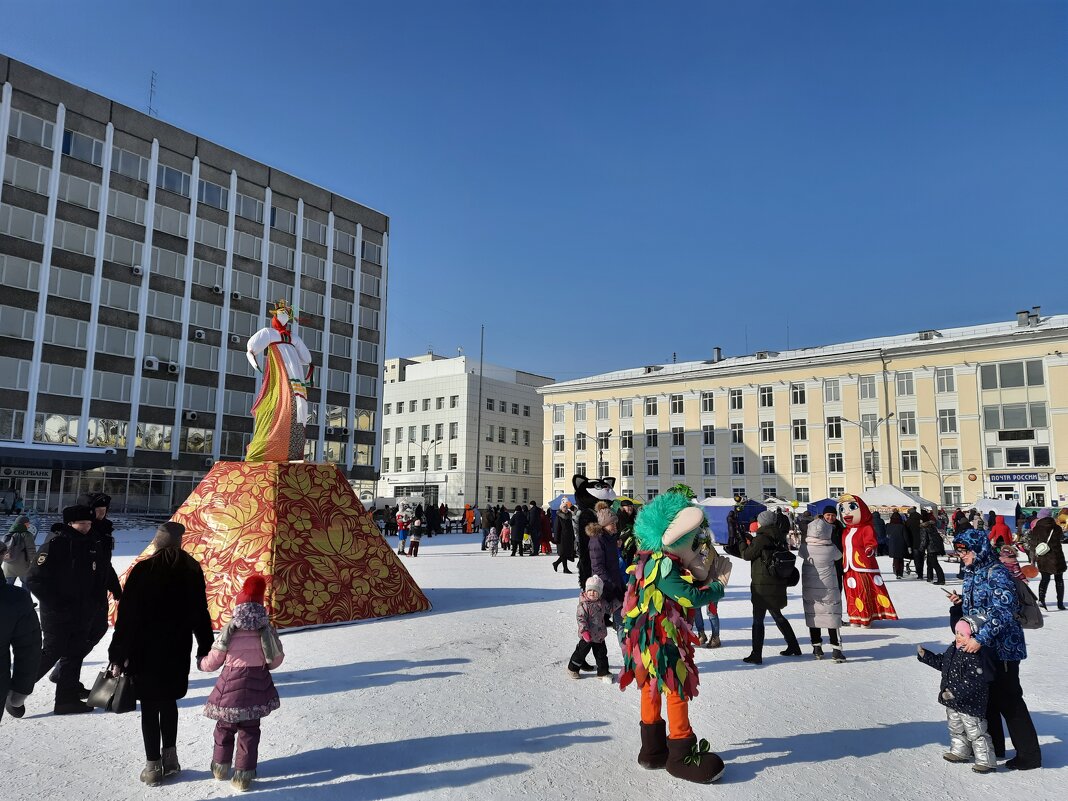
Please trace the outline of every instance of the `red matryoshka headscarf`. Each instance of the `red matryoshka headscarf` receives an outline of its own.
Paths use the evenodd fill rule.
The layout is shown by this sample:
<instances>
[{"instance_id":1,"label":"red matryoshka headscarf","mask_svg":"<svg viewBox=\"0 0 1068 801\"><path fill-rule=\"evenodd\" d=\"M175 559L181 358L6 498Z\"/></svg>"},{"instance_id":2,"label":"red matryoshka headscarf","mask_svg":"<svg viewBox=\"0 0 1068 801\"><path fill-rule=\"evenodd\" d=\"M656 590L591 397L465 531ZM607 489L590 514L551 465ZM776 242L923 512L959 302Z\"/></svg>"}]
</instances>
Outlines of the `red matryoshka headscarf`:
<instances>
[{"instance_id":1,"label":"red matryoshka headscarf","mask_svg":"<svg viewBox=\"0 0 1068 801\"><path fill-rule=\"evenodd\" d=\"M853 495L848 494L840 496L837 508L839 518L846 527L871 525L873 517L871 512L861 497ZM851 523L846 523L842 513L847 510L857 510L858 508L861 513L861 518L859 522Z\"/></svg>"}]
</instances>

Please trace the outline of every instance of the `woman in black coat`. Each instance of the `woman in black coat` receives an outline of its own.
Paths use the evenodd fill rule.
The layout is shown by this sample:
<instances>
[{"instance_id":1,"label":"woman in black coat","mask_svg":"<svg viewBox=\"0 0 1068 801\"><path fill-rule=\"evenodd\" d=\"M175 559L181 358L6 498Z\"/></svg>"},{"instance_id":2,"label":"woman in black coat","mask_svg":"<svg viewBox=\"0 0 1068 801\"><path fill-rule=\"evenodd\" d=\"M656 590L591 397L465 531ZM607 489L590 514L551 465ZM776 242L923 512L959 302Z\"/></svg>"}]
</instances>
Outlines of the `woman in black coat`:
<instances>
[{"instance_id":1,"label":"woman in black coat","mask_svg":"<svg viewBox=\"0 0 1068 801\"><path fill-rule=\"evenodd\" d=\"M938 529L933 516L925 509L921 516L921 543L926 555L927 563L926 581L940 585L945 585L945 576L938 557L945 555L945 546L944 541Z\"/></svg>"},{"instance_id":2,"label":"woman in black coat","mask_svg":"<svg viewBox=\"0 0 1068 801\"><path fill-rule=\"evenodd\" d=\"M787 656L798 656L802 654L799 644L790 624L781 611L787 604L786 582L771 573L768 560L773 552L787 549L785 537L781 535L776 525L774 512L764 510L758 517L757 521L760 526L755 535L742 552L742 558L751 562L751 600L753 608L752 637L752 652L742 660L750 664L761 664L765 630L764 619L769 612L786 641L787 647L780 655Z\"/></svg>"},{"instance_id":3,"label":"woman in black coat","mask_svg":"<svg viewBox=\"0 0 1068 801\"><path fill-rule=\"evenodd\" d=\"M557 559L553 564L554 573L558 568L559 564L563 563L563 572L569 574L573 572L568 569L568 562L575 559L575 546L573 517L570 504L565 501L557 512L554 524L554 538L557 545Z\"/></svg>"},{"instance_id":4,"label":"woman in black coat","mask_svg":"<svg viewBox=\"0 0 1068 801\"><path fill-rule=\"evenodd\" d=\"M908 543L908 533L899 512L895 511L891 514L890 521L886 528L888 551L893 563L893 568L896 578L901 579L904 573L906 560L910 558L910 551Z\"/></svg>"},{"instance_id":5,"label":"woman in black coat","mask_svg":"<svg viewBox=\"0 0 1068 801\"><path fill-rule=\"evenodd\" d=\"M518 552L522 557L522 550L523 536L527 527L528 518L522 506L516 506L514 512L509 521L511 530L510 538L511 546L511 556L515 556Z\"/></svg>"},{"instance_id":6,"label":"woman in black coat","mask_svg":"<svg viewBox=\"0 0 1068 801\"><path fill-rule=\"evenodd\" d=\"M207 604L204 576L199 563L180 548L185 527L175 521L160 525L153 540L157 552L133 567L126 581L109 652L109 661L119 670L132 678L136 696L141 702L141 725L147 763L140 780L150 785L159 784L164 776L177 773L180 769L176 753L178 713L176 701L187 694L191 650L195 636L197 658L207 655L213 644L212 626Z\"/></svg>"}]
</instances>

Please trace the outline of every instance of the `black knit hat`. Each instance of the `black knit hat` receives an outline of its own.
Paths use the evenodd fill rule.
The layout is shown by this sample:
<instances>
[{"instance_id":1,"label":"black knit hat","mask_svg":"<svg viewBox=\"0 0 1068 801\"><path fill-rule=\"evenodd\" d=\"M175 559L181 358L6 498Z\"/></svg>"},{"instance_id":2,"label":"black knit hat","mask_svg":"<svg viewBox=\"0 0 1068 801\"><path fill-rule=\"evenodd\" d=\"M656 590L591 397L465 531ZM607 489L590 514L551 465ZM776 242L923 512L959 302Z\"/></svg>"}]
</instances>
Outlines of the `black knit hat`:
<instances>
[{"instance_id":1,"label":"black knit hat","mask_svg":"<svg viewBox=\"0 0 1068 801\"><path fill-rule=\"evenodd\" d=\"M94 518L93 510L89 507L84 505L75 505L63 508L63 520L65 524L82 521L92 521Z\"/></svg>"},{"instance_id":2,"label":"black knit hat","mask_svg":"<svg viewBox=\"0 0 1068 801\"><path fill-rule=\"evenodd\" d=\"M837 516L837 510L835 506L829 504L824 507L821 513L823 515L830 513Z\"/></svg>"}]
</instances>

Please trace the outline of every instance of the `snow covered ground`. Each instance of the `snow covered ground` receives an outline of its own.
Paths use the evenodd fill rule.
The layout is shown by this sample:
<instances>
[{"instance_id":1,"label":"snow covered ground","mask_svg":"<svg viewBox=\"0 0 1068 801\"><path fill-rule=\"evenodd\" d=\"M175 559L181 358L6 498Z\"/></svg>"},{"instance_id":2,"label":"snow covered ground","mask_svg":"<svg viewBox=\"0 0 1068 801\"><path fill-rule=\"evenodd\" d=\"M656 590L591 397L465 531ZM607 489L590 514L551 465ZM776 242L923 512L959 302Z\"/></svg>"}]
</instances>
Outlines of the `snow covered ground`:
<instances>
[{"instance_id":1,"label":"snow covered ground","mask_svg":"<svg viewBox=\"0 0 1068 801\"><path fill-rule=\"evenodd\" d=\"M943 710L936 702L939 674L915 660L917 642L943 649L950 639L943 593L916 579L887 582L902 621L845 631L846 664L778 657L782 642L771 625L763 666L751 667L739 661L749 650L748 564L740 563L721 608L724 648L698 651L702 695L690 706L693 726L728 762L721 782L705 790L638 768L638 698L635 690L567 676L564 665L575 643L575 577L553 573L548 558L489 557L469 535L424 538L419 558L404 561L435 606L432 612L282 635L287 660L275 674L283 707L264 721L259 774L253 793L284 799L480 798L597 799L646 798L676 792L746 799L963 798L994 791L1001 797L1044 799L1059 797L1068 778L1068 697L1064 684L1068 613L1051 612L1044 629L1027 635L1031 655L1021 670L1026 696L1044 748L1044 770L983 776L941 760L948 739ZM29 700L25 719L0 721L1 798L200 799L231 795L231 787L209 777L213 723L199 713L215 677L194 672L188 697L180 703L179 753L184 772L161 788L144 788L136 778L144 762L137 714L53 717L51 686L44 682ZM147 543L151 528L120 527L117 566L124 567ZM87 659L82 681L89 685L106 660L107 637ZM803 643L808 641L796 588L787 613ZM608 643L613 673L620 669L619 649Z\"/></svg>"}]
</instances>

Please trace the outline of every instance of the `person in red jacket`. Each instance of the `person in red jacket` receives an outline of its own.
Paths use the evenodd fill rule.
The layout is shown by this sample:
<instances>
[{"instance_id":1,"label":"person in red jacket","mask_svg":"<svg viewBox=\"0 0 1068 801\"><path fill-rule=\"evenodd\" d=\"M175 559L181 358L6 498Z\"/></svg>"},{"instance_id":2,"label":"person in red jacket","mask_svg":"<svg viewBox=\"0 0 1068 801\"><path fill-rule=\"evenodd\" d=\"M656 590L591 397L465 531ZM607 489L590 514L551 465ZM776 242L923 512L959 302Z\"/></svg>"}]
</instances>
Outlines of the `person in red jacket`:
<instances>
[{"instance_id":1,"label":"person in red jacket","mask_svg":"<svg viewBox=\"0 0 1068 801\"><path fill-rule=\"evenodd\" d=\"M989 533L989 540L994 550L998 550L1003 545L1012 544L1013 540L1013 535L1011 530L1004 521L1004 516L999 515L995 517L995 522Z\"/></svg>"}]
</instances>

